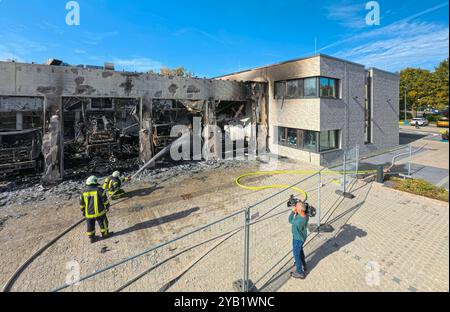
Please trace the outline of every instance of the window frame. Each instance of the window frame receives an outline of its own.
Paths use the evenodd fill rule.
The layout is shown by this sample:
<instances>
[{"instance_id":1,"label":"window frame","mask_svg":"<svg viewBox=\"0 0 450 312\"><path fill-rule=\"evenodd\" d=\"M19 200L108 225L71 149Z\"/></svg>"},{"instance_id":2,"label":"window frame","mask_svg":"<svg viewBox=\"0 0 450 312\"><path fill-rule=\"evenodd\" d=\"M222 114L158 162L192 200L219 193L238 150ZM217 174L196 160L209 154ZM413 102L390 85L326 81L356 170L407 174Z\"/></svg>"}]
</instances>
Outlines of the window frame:
<instances>
[{"instance_id":1,"label":"window frame","mask_svg":"<svg viewBox=\"0 0 450 312\"><path fill-rule=\"evenodd\" d=\"M306 78L303 78L303 98L320 98L320 94L318 92L318 83L319 77L310 77ZM306 80L313 80L314 78L315 82L315 94L313 95L306 95L306 90L305 88L306 84Z\"/></svg>"},{"instance_id":2,"label":"window frame","mask_svg":"<svg viewBox=\"0 0 450 312\"><path fill-rule=\"evenodd\" d=\"M274 99L278 100L281 99L309 99L313 98L336 99L340 99L340 79L323 76L315 76L313 77L308 77L293 79L274 81ZM314 80L315 84L315 91L314 95L306 95L305 89L307 80ZM291 95L288 94L288 84L296 81L297 85L297 94ZM327 90L326 95L322 95L322 79L327 79ZM282 85L283 95L277 95L277 87L278 83ZM331 90L331 82L334 82L334 86ZM332 89L334 91L334 95L330 96Z\"/></svg>"},{"instance_id":3,"label":"window frame","mask_svg":"<svg viewBox=\"0 0 450 312\"><path fill-rule=\"evenodd\" d=\"M340 130L326 130L328 131L323 131L319 133L319 153L322 153L340 149ZM328 148L326 149L322 149L322 144L321 146L322 140L322 136L323 134L327 134L328 138L327 142L328 146ZM334 133L334 141L333 145L336 147L330 148L331 144L331 140L330 134L333 133Z\"/></svg>"},{"instance_id":4,"label":"window frame","mask_svg":"<svg viewBox=\"0 0 450 312\"><path fill-rule=\"evenodd\" d=\"M329 130L322 132L311 130L299 129L280 126L276 126L277 132L277 139L276 144L282 146L296 149L307 152L318 153L318 154L338 150L340 149L340 130ZM328 145L330 145L330 138L329 133L334 132L335 134L335 138L334 145L337 147L324 150L322 150L321 145L321 133L328 133ZM315 146L314 150L309 148L305 148L305 136L307 132L312 132L315 142ZM288 136L289 130L295 130L297 135L297 144L295 145L288 143ZM283 135L284 142L279 138Z\"/></svg>"},{"instance_id":5,"label":"window frame","mask_svg":"<svg viewBox=\"0 0 450 312\"><path fill-rule=\"evenodd\" d=\"M274 84L274 99L281 99L286 98L287 90L287 85L285 80L280 80L282 81L275 81ZM277 84L282 84L283 88L281 89L284 90L282 96L277 95Z\"/></svg>"}]
</instances>

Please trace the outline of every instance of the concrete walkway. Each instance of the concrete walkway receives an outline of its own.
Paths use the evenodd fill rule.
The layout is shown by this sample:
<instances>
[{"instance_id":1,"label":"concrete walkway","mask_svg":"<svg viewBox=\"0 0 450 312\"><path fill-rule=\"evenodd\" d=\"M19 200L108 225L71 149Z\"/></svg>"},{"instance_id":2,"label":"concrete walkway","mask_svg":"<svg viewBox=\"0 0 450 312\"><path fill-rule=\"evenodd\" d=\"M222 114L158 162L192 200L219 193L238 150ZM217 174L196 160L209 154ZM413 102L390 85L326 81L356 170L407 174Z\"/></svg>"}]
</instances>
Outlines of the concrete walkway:
<instances>
[{"instance_id":1,"label":"concrete walkway","mask_svg":"<svg viewBox=\"0 0 450 312\"><path fill-rule=\"evenodd\" d=\"M367 196L362 204L339 230L331 235L324 234L314 240L322 241L314 251L307 247L307 257L312 269L305 281L295 280L284 275L285 281L278 290L299 292L316 291L394 291L405 292L428 291L449 291L449 238L448 234L449 218L448 204L396 191L375 184L369 189L364 188L358 191L357 202L361 201L361 196ZM350 206L349 202L343 206Z\"/></svg>"}]
</instances>

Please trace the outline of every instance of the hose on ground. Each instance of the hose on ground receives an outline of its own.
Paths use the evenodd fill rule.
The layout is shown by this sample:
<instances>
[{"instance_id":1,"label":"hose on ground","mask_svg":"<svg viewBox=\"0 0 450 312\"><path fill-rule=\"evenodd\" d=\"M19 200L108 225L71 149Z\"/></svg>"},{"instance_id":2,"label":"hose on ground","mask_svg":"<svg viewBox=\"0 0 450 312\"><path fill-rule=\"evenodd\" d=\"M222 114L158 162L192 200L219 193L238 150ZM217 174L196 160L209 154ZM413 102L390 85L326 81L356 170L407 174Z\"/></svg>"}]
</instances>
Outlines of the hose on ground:
<instances>
[{"instance_id":1,"label":"hose on ground","mask_svg":"<svg viewBox=\"0 0 450 312\"><path fill-rule=\"evenodd\" d=\"M2 289L2 292L10 292L13 286L17 279L24 270L39 256L47 249L65 235L79 225L85 221L84 216L83 218L74 223L50 241L48 242L30 257L22 263L22 265L17 269L6 283Z\"/></svg>"}]
</instances>

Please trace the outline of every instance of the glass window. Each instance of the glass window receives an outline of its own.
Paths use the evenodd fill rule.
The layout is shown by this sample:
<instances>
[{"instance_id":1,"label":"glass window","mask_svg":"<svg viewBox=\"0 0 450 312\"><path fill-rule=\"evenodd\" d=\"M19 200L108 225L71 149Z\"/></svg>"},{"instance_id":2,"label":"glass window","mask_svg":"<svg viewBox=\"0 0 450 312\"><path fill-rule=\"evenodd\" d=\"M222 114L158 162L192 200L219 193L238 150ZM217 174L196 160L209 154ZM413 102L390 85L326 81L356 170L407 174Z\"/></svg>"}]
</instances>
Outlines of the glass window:
<instances>
[{"instance_id":1,"label":"glass window","mask_svg":"<svg viewBox=\"0 0 450 312\"><path fill-rule=\"evenodd\" d=\"M317 133L313 131L306 131L305 129L304 134L304 140L303 149L313 152L317 152Z\"/></svg>"},{"instance_id":2,"label":"glass window","mask_svg":"<svg viewBox=\"0 0 450 312\"><path fill-rule=\"evenodd\" d=\"M308 79L304 79L304 96L307 97L316 97L317 95L317 87L316 78L306 78Z\"/></svg>"},{"instance_id":3,"label":"glass window","mask_svg":"<svg viewBox=\"0 0 450 312\"><path fill-rule=\"evenodd\" d=\"M287 81L287 93L286 97L291 98L299 98L300 96L299 81L301 80L289 80L291 81Z\"/></svg>"},{"instance_id":4,"label":"glass window","mask_svg":"<svg viewBox=\"0 0 450 312\"><path fill-rule=\"evenodd\" d=\"M329 82L329 94L328 96L335 98L337 98L337 81L334 79L330 79Z\"/></svg>"},{"instance_id":5,"label":"glass window","mask_svg":"<svg viewBox=\"0 0 450 312\"><path fill-rule=\"evenodd\" d=\"M327 78L322 78L324 77L320 78L320 96L323 97L328 97L329 89L329 79Z\"/></svg>"},{"instance_id":6,"label":"glass window","mask_svg":"<svg viewBox=\"0 0 450 312\"><path fill-rule=\"evenodd\" d=\"M278 127L278 144L284 145L285 143L286 145L286 128L282 127Z\"/></svg>"},{"instance_id":7,"label":"glass window","mask_svg":"<svg viewBox=\"0 0 450 312\"><path fill-rule=\"evenodd\" d=\"M330 97L337 98L337 80L328 78L321 77L320 80L320 96L323 97Z\"/></svg>"},{"instance_id":8,"label":"glass window","mask_svg":"<svg viewBox=\"0 0 450 312\"><path fill-rule=\"evenodd\" d=\"M280 82L275 82L275 88L274 92L275 98L279 99L280 98L284 98L286 95L286 91L285 82L283 81L278 81Z\"/></svg>"},{"instance_id":9,"label":"glass window","mask_svg":"<svg viewBox=\"0 0 450 312\"><path fill-rule=\"evenodd\" d=\"M329 131L321 132L320 135L320 151L326 151L336 149L339 147L338 142L339 133L338 129L333 131Z\"/></svg>"},{"instance_id":10,"label":"glass window","mask_svg":"<svg viewBox=\"0 0 450 312\"><path fill-rule=\"evenodd\" d=\"M298 133L297 129L288 129L287 132L287 145L291 146L298 147Z\"/></svg>"}]
</instances>

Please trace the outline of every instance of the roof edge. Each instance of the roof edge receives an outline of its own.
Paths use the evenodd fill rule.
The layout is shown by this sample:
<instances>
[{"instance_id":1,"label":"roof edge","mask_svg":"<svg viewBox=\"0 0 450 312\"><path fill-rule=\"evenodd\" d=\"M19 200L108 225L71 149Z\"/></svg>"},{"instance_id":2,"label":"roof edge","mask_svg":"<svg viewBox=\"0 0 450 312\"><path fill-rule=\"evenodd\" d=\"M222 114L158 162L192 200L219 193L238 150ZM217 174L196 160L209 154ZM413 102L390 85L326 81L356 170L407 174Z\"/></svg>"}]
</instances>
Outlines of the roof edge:
<instances>
[{"instance_id":1,"label":"roof edge","mask_svg":"<svg viewBox=\"0 0 450 312\"><path fill-rule=\"evenodd\" d=\"M317 55L312 55L304 57L289 60L276 63L253 68L227 74L211 78L212 79L217 79L233 75L249 72L256 70L259 70L291 63L301 61L318 57L321 57L339 61L358 66L365 68L366 67L362 64L357 63L325 54L315 54Z\"/></svg>"}]
</instances>

